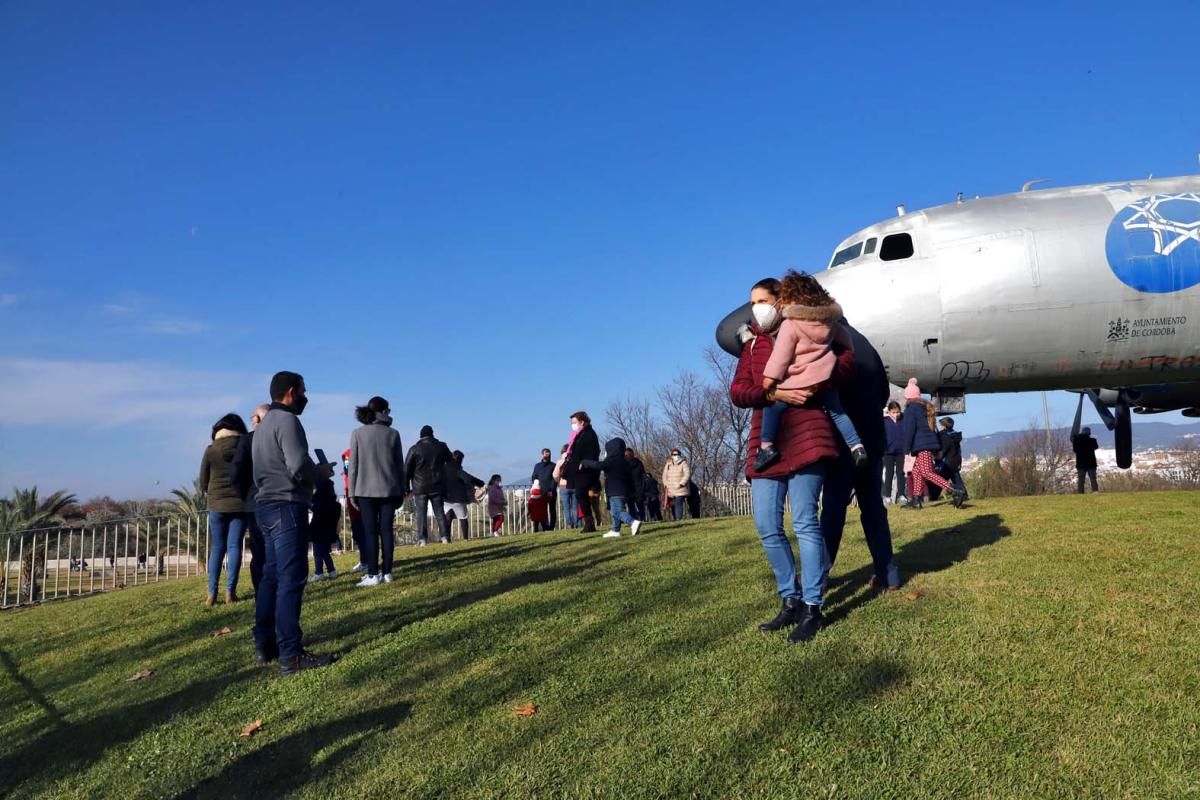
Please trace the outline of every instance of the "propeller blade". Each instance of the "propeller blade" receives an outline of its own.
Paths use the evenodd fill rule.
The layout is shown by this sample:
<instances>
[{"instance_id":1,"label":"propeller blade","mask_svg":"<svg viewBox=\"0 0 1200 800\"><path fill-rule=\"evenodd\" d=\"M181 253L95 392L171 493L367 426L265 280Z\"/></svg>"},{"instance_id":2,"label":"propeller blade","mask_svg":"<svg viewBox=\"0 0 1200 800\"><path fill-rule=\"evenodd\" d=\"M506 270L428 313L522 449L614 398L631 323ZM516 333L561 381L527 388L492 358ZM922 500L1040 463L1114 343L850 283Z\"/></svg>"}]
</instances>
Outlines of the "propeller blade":
<instances>
[{"instance_id":1,"label":"propeller blade","mask_svg":"<svg viewBox=\"0 0 1200 800\"><path fill-rule=\"evenodd\" d=\"M1070 438L1072 442L1075 440L1079 433L1082 419L1082 412L1084 397L1083 393L1080 393L1078 402L1070 434Z\"/></svg>"},{"instance_id":2,"label":"propeller blade","mask_svg":"<svg viewBox=\"0 0 1200 800\"><path fill-rule=\"evenodd\" d=\"M1132 428L1130 402L1126 394L1123 390L1118 396L1116 408L1115 442L1117 466L1122 469L1129 469L1132 463Z\"/></svg>"},{"instance_id":3,"label":"propeller blade","mask_svg":"<svg viewBox=\"0 0 1200 800\"><path fill-rule=\"evenodd\" d=\"M1101 401L1098 391L1094 389L1089 389L1085 392L1091 400L1098 414L1108 430L1113 430L1116 425L1116 421L1110 411Z\"/></svg>"}]
</instances>

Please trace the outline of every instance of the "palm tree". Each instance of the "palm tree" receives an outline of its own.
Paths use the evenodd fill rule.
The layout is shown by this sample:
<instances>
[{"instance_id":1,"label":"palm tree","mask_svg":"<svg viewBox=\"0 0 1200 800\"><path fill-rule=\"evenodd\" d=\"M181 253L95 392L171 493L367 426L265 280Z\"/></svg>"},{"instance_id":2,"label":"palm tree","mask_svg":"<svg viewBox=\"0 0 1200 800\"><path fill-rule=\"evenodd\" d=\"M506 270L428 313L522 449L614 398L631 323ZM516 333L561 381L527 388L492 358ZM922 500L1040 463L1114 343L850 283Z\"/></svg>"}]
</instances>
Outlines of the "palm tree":
<instances>
[{"instance_id":1,"label":"palm tree","mask_svg":"<svg viewBox=\"0 0 1200 800\"><path fill-rule=\"evenodd\" d=\"M192 519L203 513L207 510L207 499L198 477L194 482L192 488L182 487L172 490L172 495L176 498L172 503L177 514Z\"/></svg>"},{"instance_id":2,"label":"palm tree","mask_svg":"<svg viewBox=\"0 0 1200 800\"><path fill-rule=\"evenodd\" d=\"M173 546L168 535L168 544L165 555L176 555L182 553L190 554L194 545L197 555L198 566L206 572L207 562L200 551L201 543L201 521L207 510L207 497L197 477L190 490L187 486L172 490L172 495L176 498L171 503L173 510L171 515L174 519L176 531Z\"/></svg>"},{"instance_id":3,"label":"palm tree","mask_svg":"<svg viewBox=\"0 0 1200 800\"><path fill-rule=\"evenodd\" d=\"M67 507L77 502L75 495L59 490L39 501L37 486L30 489L14 489L11 498L0 499L0 532L7 532L15 536L18 552L22 553L20 578L18 586L18 601L25 590L30 601L38 597L36 581L38 570L44 562L46 548L43 543L40 554L36 545L37 531L66 524L61 514Z\"/></svg>"}]
</instances>

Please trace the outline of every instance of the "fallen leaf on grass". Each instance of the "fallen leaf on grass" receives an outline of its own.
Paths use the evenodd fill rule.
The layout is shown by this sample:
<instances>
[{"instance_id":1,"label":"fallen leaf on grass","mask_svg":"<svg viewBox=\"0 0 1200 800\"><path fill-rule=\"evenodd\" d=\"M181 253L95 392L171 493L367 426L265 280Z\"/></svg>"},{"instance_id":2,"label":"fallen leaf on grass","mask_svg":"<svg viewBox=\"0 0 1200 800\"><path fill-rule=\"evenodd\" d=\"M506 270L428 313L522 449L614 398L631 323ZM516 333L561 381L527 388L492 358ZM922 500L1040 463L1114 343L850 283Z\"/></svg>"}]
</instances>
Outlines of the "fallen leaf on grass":
<instances>
[{"instance_id":1,"label":"fallen leaf on grass","mask_svg":"<svg viewBox=\"0 0 1200 800\"><path fill-rule=\"evenodd\" d=\"M923 592L917 591L909 593L904 598L909 601L914 601L918 599L923 596Z\"/></svg>"},{"instance_id":2,"label":"fallen leaf on grass","mask_svg":"<svg viewBox=\"0 0 1200 800\"><path fill-rule=\"evenodd\" d=\"M135 673L134 675L127 679L127 682L133 682L143 680L151 676L153 671L149 670L142 670Z\"/></svg>"},{"instance_id":3,"label":"fallen leaf on grass","mask_svg":"<svg viewBox=\"0 0 1200 800\"><path fill-rule=\"evenodd\" d=\"M522 706L513 707L513 713L519 716L529 717L533 715L538 711L538 707L532 703Z\"/></svg>"},{"instance_id":4,"label":"fallen leaf on grass","mask_svg":"<svg viewBox=\"0 0 1200 800\"><path fill-rule=\"evenodd\" d=\"M255 720L255 721L245 726L240 733L240 737L249 738L262 729L263 725L262 720Z\"/></svg>"},{"instance_id":5,"label":"fallen leaf on grass","mask_svg":"<svg viewBox=\"0 0 1200 800\"><path fill-rule=\"evenodd\" d=\"M211 631L210 634L211 637L219 637L233 632L229 626L225 626L218 630Z\"/></svg>"}]
</instances>

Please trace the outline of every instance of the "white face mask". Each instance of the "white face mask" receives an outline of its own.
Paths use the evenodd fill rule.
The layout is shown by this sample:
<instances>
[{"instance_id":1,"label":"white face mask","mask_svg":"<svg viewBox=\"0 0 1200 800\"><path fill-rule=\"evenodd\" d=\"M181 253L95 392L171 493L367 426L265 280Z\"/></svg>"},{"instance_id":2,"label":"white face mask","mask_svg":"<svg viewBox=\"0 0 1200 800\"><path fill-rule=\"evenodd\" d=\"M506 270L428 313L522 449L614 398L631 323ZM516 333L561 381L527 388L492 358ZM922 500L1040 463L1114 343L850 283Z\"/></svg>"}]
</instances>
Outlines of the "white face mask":
<instances>
[{"instance_id":1,"label":"white face mask","mask_svg":"<svg viewBox=\"0 0 1200 800\"><path fill-rule=\"evenodd\" d=\"M573 432L577 432L581 429L582 425L576 421L571 424L571 429Z\"/></svg>"},{"instance_id":2,"label":"white face mask","mask_svg":"<svg viewBox=\"0 0 1200 800\"><path fill-rule=\"evenodd\" d=\"M761 330L766 331L773 330L778 323L779 319L779 314L774 305L766 303L757 303L752 306L752 313L755 320Z\"/></svg>"},{"instance_id":3,"label":"white face mask","mask_svg":"<svg viewBox=\"0 0 1200 800\"><path fill-rule=\"evenodd\" d=\"M680 455L674 455L673 454L672 459L677 464L681 462L682 458Z\"/></svg>"}]
</instances>

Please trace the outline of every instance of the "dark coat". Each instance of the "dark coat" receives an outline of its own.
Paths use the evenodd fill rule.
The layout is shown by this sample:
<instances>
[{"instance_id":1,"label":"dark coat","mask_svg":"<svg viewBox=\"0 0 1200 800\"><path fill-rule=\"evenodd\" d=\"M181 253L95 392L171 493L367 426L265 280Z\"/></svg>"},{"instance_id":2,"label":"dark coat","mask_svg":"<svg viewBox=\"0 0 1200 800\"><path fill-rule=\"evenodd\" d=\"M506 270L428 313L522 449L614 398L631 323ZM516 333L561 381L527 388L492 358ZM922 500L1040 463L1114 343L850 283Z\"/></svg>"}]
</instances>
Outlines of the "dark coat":
<instances>
[{"instance_id":1,"label":"dark coat","mask_svg":"<svg viewBox=\"0 0 1200 800\"><path fill-rule=\"evenodd\" d=\"M444 502L449 503L470 503L474 501L474 490L484 486L485 482L467 472L452 459L444 466Z\"/></svg>"},{"instance_id":2,"label":"dark coat","mask_svg":"<svg viewBox=\"0 0 1200 800\"><path fill-rule=\"evenodd\" d=\"M854 425L868 454L877 458L882 456L887 448L887 436L880 410L888 401L891 392L886 370L878 353L865 337L850 325L842 321L841 326L848 335L853 346L853 367L838 385L838 391L843 407ZM839 435L838 442L843 449L848 450Z\"/></svg>"},{"instance_id":3,"label":"dark coat","mask_svg":"<svg viewBox=\"0 0 1200 800\"><path fill-rule=\"evenodd\" d=\"M565 466L574 477L575 481L574 489L584 498L588 490L599 490L600 486L599 473L598 469L580 468L584 461L599 461L601 453L598 437L593 427L589 424L584 426L578 433L573 443Z\"/></svg>"},{"instance_id":4,"label":"dark coat","mask_svg":"<svg viewBox=\"0 0 1200 800\"><path fill-rule=\"evenodd\" d=\"M536 479L539 483L539 486L542 492L549 497L555 496L558 482L553 477L555 462L551 460L547 462L538 461L533 467L531 478L531 482Z\"/></svg>"},{"instance_id":5,"label":"dark coat","mask_svg":"<svg viewBox=\"0 0 1200 800\"><path fill-rule=\"evenodd\" d=\"M943 431L938 432L942 460L946 467L956 471L961 470L962 460L961 447L962 433L958 431Z\"/></svg>"},{"instance_id":6,"label":"dark coat","mask_svg":"<svg viewBox=\"0 0 1200 800\"><path fill-rule=\"evenodd\" d=\"M626 448L626 442L620 438L613 438L606 443L606 457L602 460L585 460L581 462L583 468L603 471L605 475L605 491L609 498L615 497L628 498L634 497L634 486L629 462L625 459L624 452Z\"/></svg>"},{"instance_id":7,"label":"dark coat","mask_svg":"<svg viewBox=\"0 0 1200 800\"><path fill-rule=\"evenodd\" d=\"M628 460L630 468L631 484L631 494L628 496L636 502L640 502L641 498L645 493L645 481L647 474L643 464L637 457ZM657 491L657 482L655 485L655 491Z\"/></svg>"},{"instance_id":8,"label":"dark coat","mask_svg":"<svg viewBox=\"0 0 1200 800\"><path fill-rule=\"evenodd\" d=\"M236 449L229 466L230 483L236 487L243 497L250 497L254 486L252 451L253 431L239 437Z\"/></svg>"},{"instance_id":9,"label":"dark coat","mask_svg":"<svg viewBox=\"0 0 1200 800\"><path fill-rule=\"evenodd\" d=\"M409 449L405 465L405 471L414 494L431 495L440 495L444 491L445 473L445 465L452 460L452 455L446 444L430 435L422 438Z\"/></svg>"},{"instance_id":10,"label":"dark coat","mask_svg":"<svg viewBox=\"0 0 1200 800\"><path fill-rule=\"evenodd\" d=\"M230 466L242 435L218 436L206 449L202 459L199 486L206 495L209 509L217 512L234 513L244 513L247 509L245 493L232 482Z\"/></svg>"},{"instance_id":11,"label":"dark coat","mask_svg":"<svg viewBox=\"0 0 1200 800\"><path fill-rule=\"evenodd\" d=\"M1076 470L1094 469L1098 466L1095 453L1098 448L1097 440L1093 436L1080 434L1076 436L1072 442L1076 460Z\"/></svg>"},{"instance_id":12,"label":"dark coat","mask_svg":"<svg viewBox=\"0 0 1200 800\"><path fill-rule=\"evenodd\" d=\"M839 438L826 412L817 405L789 408L783 415L776 443L783 456L760 474L753 471L753 464L761 443L762 409L770 404L763 388L763 371L772 351L774 342L769 336L760 334L745 344L730 386L730 398L737 407L754 409L751 420L745 475L750 479L766 477L786 477L822 459L838 457ZM830 383L835 386L848 375L853 366L853 353L844 349L839 354Z\"/></svg>"},{"instance_id":13,"label":"dark coat","mask_svg":"<svg viewBox=\"0 0 1200 800\"><path fill-rule=\"evenodd\" d=\"M336 493L332 479L317 477L315 487L312 511L312 517L309 528L311 540L319 543L330 544L337 539L338 527L341 518L342 508L337 499Z\"/></svg>"},{"instance_id":14,"label":"dark coat","mask_svg":"<svg viewBox=\"0 0 1200 800\"><path fill-rule=\"evenodd\" d=\"M885 416L883 420L886 437L886 445L884 453L887 455L902 455L904 452L902 419L898 419L894 421L889 417Z\"/></svg>"},{"instance_id":15,"label":"dark coat","mask_svg":"<svg viewBox=\"0 0 1200 800\"><path fill-rule=\"evenodd\" d=\"M902 420L904 452L914 456L923 451L937 452L942 447L935 432L929 427L928 406L925 401L919 399L908 401L905 407Z\"/></svg>"},{"instance_id":16,"label":"dark coat","mask_svg":"<svg viewBox=\"0 0 1200 800\"><path fill-rule=\"evenodd\" d=\"M660 486L656 479L648 472L645 472L642 486L644 499L651 500L658 500L660 492Z\"/></svg>"}]
</instances>

